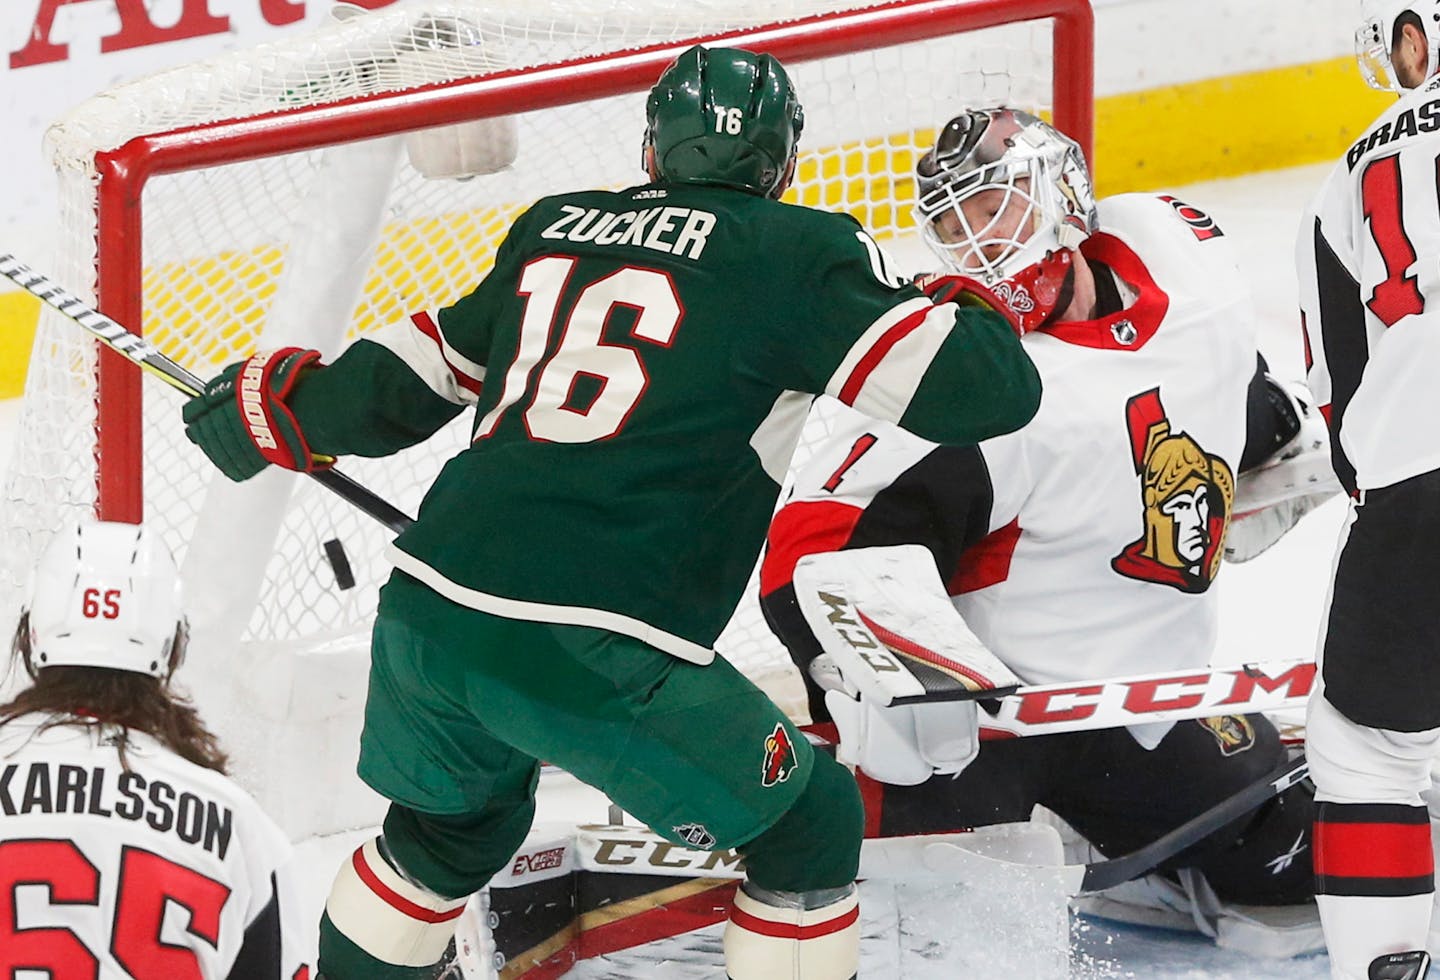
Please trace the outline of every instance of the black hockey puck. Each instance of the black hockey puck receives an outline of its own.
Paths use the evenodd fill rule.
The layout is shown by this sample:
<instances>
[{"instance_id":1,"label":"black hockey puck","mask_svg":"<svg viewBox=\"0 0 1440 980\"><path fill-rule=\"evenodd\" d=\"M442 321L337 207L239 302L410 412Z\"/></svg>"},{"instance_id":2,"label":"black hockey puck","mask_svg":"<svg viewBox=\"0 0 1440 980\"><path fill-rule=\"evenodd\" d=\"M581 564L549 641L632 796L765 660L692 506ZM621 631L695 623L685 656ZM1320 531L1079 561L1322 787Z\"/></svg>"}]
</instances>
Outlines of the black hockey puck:
<instances>
[{"instance_id":1,"label":"black hockey puck","mask_svg":"<svg viewBox=\"0 0 1440 980\"><path fill-rule=\"evenodd\" d=\"M338 587L342 590L352 589L356 583L353 572L343 545L339 539L332 539L325 542L323 546L327 558L334 572Z\"/></svg>"}]
</instances>

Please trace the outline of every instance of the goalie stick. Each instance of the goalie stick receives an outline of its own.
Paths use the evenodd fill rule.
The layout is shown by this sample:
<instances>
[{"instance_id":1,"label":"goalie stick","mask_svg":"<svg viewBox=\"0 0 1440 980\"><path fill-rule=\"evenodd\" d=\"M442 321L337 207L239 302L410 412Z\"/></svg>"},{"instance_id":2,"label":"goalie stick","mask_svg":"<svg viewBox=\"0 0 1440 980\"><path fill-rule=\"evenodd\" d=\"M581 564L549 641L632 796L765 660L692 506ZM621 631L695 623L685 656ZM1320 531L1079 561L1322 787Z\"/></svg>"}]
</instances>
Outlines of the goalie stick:
<instances>
[{"instance_id":1,"label":"goalie stick","mask_svg":"<svg viewBox=\"0 0 1440 980\"><path fill-rule=\"evenodd\" d=\"M1308 776L1308 763L1303 756L1285 761L1270 773L1150 843L1127 854L1084 864L1046 865L1022 864L1000 860L942 841L930 843L925 850L925 863L937 871L946 871L958 877L977 873L994 873L996 863L1008 865L1015 870L1057 874L1068 896L1102 891L1145 875L1167 860L1300 782Z\"/></svg>"},{"instance_id":2,"label":"goalie stick","mask_svg":"<svg viewBox=\"0 0 1440 980\"><path fill-rule=\"evenodd\" d=\"M204 382L147 341L94 308L50 279L20 262L12 254L0 253L0 273L74 322L110 348L187 396L194 397L202 393ZM313 471L309 476L395 533L400 533L413 523L412 518L376 494L335 469Z\"/></svg>"},{"instance_id":3,"label":"goalie stick","mask_svg":"<svg viewBox=\"0 0 1440 980\"><path fill-rule=\"evenodd\" d=\"M1086 863L1049 864L1023 858L1043 851L1045 843L1030 831L1032 824L1001 824L960 832L888 838L867 838L862 845L859 878L987 880L1023 874L1054 876L1067 896L1099 892L1146 875L1167 860L1307 778L1309 766L1303 755L1286 759L1275 770L1146 845L1125 854ZM617 824L613 813L610 825L581 825L575 839L575 866L589 871L683 877L740 878L745 875L740 855L732 850L713 851L671 843L647 827Z\"/></svg>"},{"instance_id":4,"label":"goalie stick","mask_svg":"<svg viewBox=\"0 0 1440 980\"><path fill-rule=\"evenodd\" d=\"M1170 672L1021 687L1008 695L982 702L986 709L979 714L982 739L1072 732L1205 717L1303 708L1314 685L1316 666L1311 658L1261 661L1223 667L1206 667Z\"/></svg>"}]
</instances>

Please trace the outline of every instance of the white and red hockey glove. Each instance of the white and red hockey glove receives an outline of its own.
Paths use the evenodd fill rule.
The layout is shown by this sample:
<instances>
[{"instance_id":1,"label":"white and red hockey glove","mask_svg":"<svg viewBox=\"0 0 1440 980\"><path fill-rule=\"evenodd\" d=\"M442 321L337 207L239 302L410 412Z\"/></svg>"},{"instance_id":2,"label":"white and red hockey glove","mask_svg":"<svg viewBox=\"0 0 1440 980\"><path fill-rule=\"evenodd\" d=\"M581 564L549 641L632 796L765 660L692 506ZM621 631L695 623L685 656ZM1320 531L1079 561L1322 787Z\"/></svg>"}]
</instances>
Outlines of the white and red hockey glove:
<instances>
[{"instance_id":1,"label":"white and red hockey glove","mask_svg":"<svg viewBox=\"0 0 1440 980\"><path fill-rule=\"evenodd\" d=\"M201 448L224 475L237 482L247 480L271 464L303 473L333 466L333 459L314 457L296 418L284 401L305 371L320 367L320 351L289 348L261 353L231 365L205 385L203 392L182 406L187 438Z\"/></svg>"}]
</instances>

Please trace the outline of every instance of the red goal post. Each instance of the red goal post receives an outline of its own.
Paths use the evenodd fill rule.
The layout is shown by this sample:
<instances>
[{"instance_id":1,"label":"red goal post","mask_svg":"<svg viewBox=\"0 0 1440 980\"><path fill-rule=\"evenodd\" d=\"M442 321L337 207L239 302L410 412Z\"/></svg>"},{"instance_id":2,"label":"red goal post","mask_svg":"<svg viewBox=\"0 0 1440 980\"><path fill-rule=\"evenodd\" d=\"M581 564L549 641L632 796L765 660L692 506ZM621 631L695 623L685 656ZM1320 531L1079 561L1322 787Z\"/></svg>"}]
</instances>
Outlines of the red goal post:
<instances>
[{"instance_id":1,"label":"red goal post","mask_svg":"<svg viewBox=\"0 0 1440 980\"><path fill-rule=\"evenodd\" d=\"M422 116L427 127L542 109L573 102L647 90L666 65L697 40L771 53L790 65L867 47L882 47L1035 19L1053 18L1053 118L1056 126L1080 143L1089 158L1093 142L1093 13L1088 0L902 0L896 3L838 14L818 14L792 22L656 45L643 50L561 62L543 67L500 71L486 76L244 118L214 122L135 138L118 149L97 153L97 307L122 324L143 324L143 188L155 176L411 131ZM144 518L143 493L137 460L143 452L140 426L101 426L97 432L98 518L136 523ZM101 353L98 380L102 415L138 417L140 375L124 358L108 351Z\"/></svg>"},{"instance_id":2,"label":"red goal post","mask_svg":"<svg viewBox=\"0 0 1440 980\"><path fill-rule=\"evenodd\" d=\"M303 36L130 83L81 106L56 123L48 137L61 182L60 251L50 276L203 378L260 347L296 344L334 353L357 336L409 313L455 301L481 279L510 221L544 193L638 183L644 94L666 64L697 40L768 50L790 66L807 116L797 180L785 199L852 213L888 247L912 240L913 164L943 122L966 105L1009 103L1045 113L1089 151L1093 124L1093 17L1088 0L910 0L856 9L852 0L410 0ZM284 769L319 764L314 744L352 753L363 686L366 631L383 577L386 531L327 492L280 472L229 485L182 436L178 397L53 313L41 318L0 519L0 617L15 613L31 563L62 522L90 512L109 520L146 521L180 559L197 640L246 649L244 657L193 658L186 674L249 786L294 834L353 824L355 808L333 791L327 804L288 798L278 786L312 783L313 772L286 779ZM406 161L405 133L486 119L512 121L518 134L513 165L463 181L424 180ZM412 515L443 460L467 442L464 417L427 443L387 460L344 460L345 472ZM743 669L797 710L793 675L751 604L741 609L720 648ZM308 728L290 701L321 718Z\"/></svg>"}]
</instances>

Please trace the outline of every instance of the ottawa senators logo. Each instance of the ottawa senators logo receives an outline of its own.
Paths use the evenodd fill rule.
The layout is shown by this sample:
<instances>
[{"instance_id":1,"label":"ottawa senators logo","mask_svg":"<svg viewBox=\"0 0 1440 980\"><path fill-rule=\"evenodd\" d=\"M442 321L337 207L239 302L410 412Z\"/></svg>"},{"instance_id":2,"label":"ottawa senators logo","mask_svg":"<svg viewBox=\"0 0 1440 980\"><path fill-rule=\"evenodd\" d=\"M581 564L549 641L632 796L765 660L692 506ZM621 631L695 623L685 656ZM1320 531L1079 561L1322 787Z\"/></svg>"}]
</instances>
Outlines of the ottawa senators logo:
<instances>
[{"instance_id":1,"label":"ottawa senators logo","mask_svg":"<svg viewBox=\"0 0 1440 980\"><path fill-rule=\"evenodd\" d=\"M1206 591L1220 567L1222 543L1234 501L1234 477L1226 461L1207 452L1188 434L1172 432L1156 387L1131 398L1126 405L1127 423L1136 473L1140 477L1145 522L1141 538L1126 546L1111 562L1113 570L1126 577L1167 585L1192 594Z\"/></svg>"},{"instance_id":2,"label":"ottawa senators logo","mask_svg":"<svg viewBox=\"0 0 1440 980\"><path fill-rule=\"evenodd\" d=\"M1248 719L1240 715L1226 715L1195 719L1198 723L1213 735L1218 743L1222 755L1228 757L1249 750L1255 743L1255 734L1253 726Z\"/></svg>"},{"instance_id":3,"label":"ottawa senators logo","mask_svg":"<svg viewBox=\"0 0 1440 980\"><path fill-rule=\"evenodd\" d=\"M762 766L762 787L770 787L784 782L796 768L795 753L788 733L783 724L777 723L773 732L765 739L765 754Z\"/></svg>"}]
</instances>

